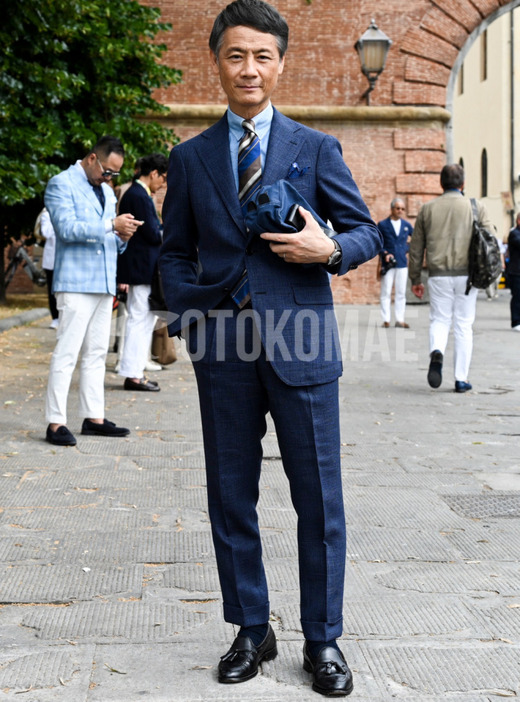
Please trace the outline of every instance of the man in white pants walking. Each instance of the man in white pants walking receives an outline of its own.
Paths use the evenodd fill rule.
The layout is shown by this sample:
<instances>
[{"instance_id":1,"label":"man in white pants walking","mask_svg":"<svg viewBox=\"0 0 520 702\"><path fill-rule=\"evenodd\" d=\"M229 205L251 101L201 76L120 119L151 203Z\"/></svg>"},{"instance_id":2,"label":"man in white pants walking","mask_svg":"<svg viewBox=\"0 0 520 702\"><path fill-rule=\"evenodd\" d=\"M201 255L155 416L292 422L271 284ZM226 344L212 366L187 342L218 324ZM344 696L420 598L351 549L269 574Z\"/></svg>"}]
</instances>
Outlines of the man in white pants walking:
<instances>
[{"instance_id":1,"label":"man in white pants walking","mask_svg":"<svg viewBox=\"0 0 520 702\"><path fill-rule=\"evenodd\" d=\"M473 344L473 326L476 310L477 289L472 287L467 296L465 292L468 274L468 255L473 219L471 203L463 194L465 176L463 168L459 164L444 165L440 177L443 194L422 206L418 214L410 246L409 271L413 293L419 298L423 298L424 286L421 282L421 272L425 250L429 277L428 284L430 299L430 330L429 334L430 362L427 378L430 387L437 388L442 384L442 364L450 330L453 322L455 392L464 393L473 388L468 380ZM477 201L479 220L487 229L494 229L483 204Z\"/></svg>"}]
</instances>

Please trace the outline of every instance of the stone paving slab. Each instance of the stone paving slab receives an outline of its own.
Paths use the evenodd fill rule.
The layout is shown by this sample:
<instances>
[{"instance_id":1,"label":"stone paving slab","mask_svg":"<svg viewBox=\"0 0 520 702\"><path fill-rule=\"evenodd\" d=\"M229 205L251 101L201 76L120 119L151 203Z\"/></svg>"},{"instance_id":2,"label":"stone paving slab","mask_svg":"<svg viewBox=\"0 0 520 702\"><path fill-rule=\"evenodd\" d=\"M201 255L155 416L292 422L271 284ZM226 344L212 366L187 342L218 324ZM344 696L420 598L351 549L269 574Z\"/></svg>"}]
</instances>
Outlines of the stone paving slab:
<instances>
[{"instance_id":1,"label":"stone paving slab","mask_svg":"<svg viewBox=\"0 0 520 702\"><path fill-rule=\"evenodd\" d=\"M93 646L42 646L37 648L23 647L0 651L0 699L10 702L18 702L21 698L25 702L87 702L94 650Z\"/></svg>"},{"instance_id":2,"label":"stone paving slab","mask_svg":"<svg viewBox=\"0 0 520 702\"><path fill-rule=\"evenodd\" d=\"M43 321L0 334L0 626L0 702L138 702L216 702L305 702L319 699L310 687L310 676L302 670L296 523L272 421L268 417L258 510L271 604L271 619L279 641L279 654L254 680L236 687L216 683L216 665L237 631L222 621L222 606L206 504L204 459L194 374L182 352L175 366L150 376L162 385L155 397L122 391L122 381L109 369L106 376L106 416L132 429L129 438L116 440L80 436L77 415L77 372L73 378L68 411L79 445L61 449L45 443L43 412L46 373L55 335ZM499 300L478 302L472 377L475 390L462 396L453 392L451 346L447 348L443 386L436 391L427 386L428 305L409 307L412 330L379 329L379 310L368 307L339 308L340 330L345 343L345 372L340 382L343 481L348 531L344 635L340 643L356 676L352 699L380 702L401 699L416 702L486 702L520 695L520 615L518 497L520 491L518 441L520 409L520 377L517 370L520 338L509 330L509 295L502 293Z\"/></svg>"},{"instance_id":3,"label":"stone paving slab","mask_svg":"<svg viewBox=\"0 0 520 702\"><path fill-rule=\"evenodd\" d=\"M422 699L421 695L430 695L442 697L446 692L450 694L468 694L493 697L516 697L518 692L520 647L516 646L482 645L463 645L459 643L445 646L423 644L414 646L393 642L387 645L383 642L373 645L361 644L361 648L364 653L375 676L381 682L386 681L387 692L389 696L397 695L405 699Z\"/></svg>"},{"instance_id":4,"label":"stone paving slab","mask_svg":"<svg viewBox=\"0 0 520 702\"><path fill-rule=\"evenodd\" d=\"M9 565L0 567L0 603L33 603L37 602L60 603L76 600L115 596L129 598L142 596L142 566L101 567L83 568L78 565L69 566L65 565Z\"/></svg>"}]
</instances>

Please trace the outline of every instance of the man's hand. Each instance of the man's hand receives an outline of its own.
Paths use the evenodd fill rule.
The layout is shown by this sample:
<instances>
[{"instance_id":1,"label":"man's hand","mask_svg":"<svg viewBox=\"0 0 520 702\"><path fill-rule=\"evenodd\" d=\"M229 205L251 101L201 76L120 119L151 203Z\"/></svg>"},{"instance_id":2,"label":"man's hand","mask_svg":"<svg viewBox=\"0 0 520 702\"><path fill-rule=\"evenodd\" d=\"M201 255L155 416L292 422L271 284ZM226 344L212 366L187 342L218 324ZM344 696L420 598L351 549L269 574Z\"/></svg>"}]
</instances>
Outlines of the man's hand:
<instances>
[{"instance_id":1,"label":"man's hand","mask_svg":"<svg viewBox=\"0 0 520 702\"><path fill-rule=\"evenodd\" d=\"M294 233L262 233L260 237L270 242L270 247L273 252L287 262L303 264L304 263L326 263L335 249L334 243L322 230L316 221L309 212L300 206L299 211L305 221L305 226L301 231Z\"/></svg>"},{"instance_id":2,"label":"man's hand","mask_svg":"<svg viewBox=\"0 0 520 702\"><path fill-rule=\"evenodd\" d=\"M135 219L133 215L128 213L117 216L113 221L113 225L114 229L120 238L124 241L128 241L135 232L137 228L143 224L143 221Z\"/></svg>"},{"instance_id":3,"label":"man's hand","mask_svg":"<svg viewBox=\"0 0 520 702\"><path fill-rule=\"evenodd\" d=\"M424 286L421 282L420 284L413 285L412 284L411 289L414 295L420 299L422 299L424 294Z\"/></svg>"}]
</instances>

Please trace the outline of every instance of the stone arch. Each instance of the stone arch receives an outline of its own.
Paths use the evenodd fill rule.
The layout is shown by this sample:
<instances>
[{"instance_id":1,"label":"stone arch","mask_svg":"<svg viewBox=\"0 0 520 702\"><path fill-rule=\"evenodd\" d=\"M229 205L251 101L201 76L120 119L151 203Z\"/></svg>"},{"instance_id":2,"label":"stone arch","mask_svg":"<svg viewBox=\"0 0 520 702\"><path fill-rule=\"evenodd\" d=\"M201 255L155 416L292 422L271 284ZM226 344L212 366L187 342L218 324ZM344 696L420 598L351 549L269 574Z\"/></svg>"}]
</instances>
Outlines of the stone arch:
<instances>
[{"instance_id":1,"label":"stone arch","mask_svg":"<svg viewBox=\"0 0 520 702\"><path fill-rule=\"evenodd\" d=\"M433 105L451 108L455 77L467 52L475 40L493 20L502 14L520 5L520 0L435 0L429 10L425 13L417 26L411 28L404 37L399 50L406 55L403 78L394 82L393 89L393 104L422 105Z\"/></svg>"}]
</instances>

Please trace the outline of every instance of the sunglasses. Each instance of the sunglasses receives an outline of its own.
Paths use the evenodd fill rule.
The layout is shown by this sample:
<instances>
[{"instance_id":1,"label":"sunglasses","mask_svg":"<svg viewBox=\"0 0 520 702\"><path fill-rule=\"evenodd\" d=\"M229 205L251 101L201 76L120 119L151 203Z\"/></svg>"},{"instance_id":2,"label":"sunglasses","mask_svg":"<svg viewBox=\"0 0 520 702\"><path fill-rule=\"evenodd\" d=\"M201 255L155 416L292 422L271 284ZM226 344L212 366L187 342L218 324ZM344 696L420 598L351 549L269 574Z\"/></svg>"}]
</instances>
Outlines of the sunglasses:
<instances>
[{"instance_id":1,"label":"sunglasses","mask_svg":"<svg viewBox=\"0 0 520 702\"><path fill-rule=\"evenodd\" d=\"M121 172L117 171L114 171L110 169L106 169L103 165L98 157L96 156L97 161L101 169L102 173L101 172L102 177L108 179L119 176Z\"/></svg>"}]
</instances>

